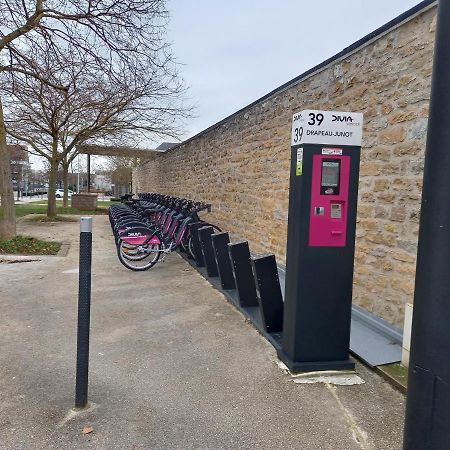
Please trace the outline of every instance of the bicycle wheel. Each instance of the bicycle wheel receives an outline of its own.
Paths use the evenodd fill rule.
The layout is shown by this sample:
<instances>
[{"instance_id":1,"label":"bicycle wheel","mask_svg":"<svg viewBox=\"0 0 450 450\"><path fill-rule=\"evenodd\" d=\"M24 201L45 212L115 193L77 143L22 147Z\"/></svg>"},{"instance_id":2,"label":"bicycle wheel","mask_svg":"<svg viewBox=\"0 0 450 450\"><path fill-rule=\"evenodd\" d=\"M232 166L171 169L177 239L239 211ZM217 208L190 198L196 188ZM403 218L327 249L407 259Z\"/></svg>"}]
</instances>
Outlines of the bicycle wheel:
<instances>
[{"instance_id":1,"label":"bicycle wheel","mask_svg":"<svg viewBox=\"0 0 450 450\"><path fill-rule=\"evenodd\" d=\"M189 243L190 237L188 233L187 235L185 235L180 244L183 251L187 254L188 258L192 257L189 249Z\"/></svg>"},{"instance_id":2,"label":"bicycle wheel","mask_svg":"<svg viewBox=\"0 0 450 450\"><path fill-rule=\"evenodd\" d=\"M136 246L135 255L133 255L133 259L126 257L128 248L126 248L127 244L121 240L118 250L118 256L121 263L126 267L131 270L136 271L144 271L149 269L157 263L164 248L163 244L153 244L149 245L145 248L141 246Z\"/></svg>"},{"instance_id":3,"label":"bicycle wheel","mask_svg":"<svg viewBox=\"0 0 450 450\"><path fill-rule=\"evenodd\" d=\"M184 246L182 242L183 247L190 258L195 259L195 257L193 249L193 244L192 240L191 235L189 235L187 241L187 242ZM215 233L222 232L222 231L219 227L215 225L210 223L204 222L203 224L202 222L202 227L210 226L213 227L213 232Z\"/></svg>"},{"instance_id":4,"label":"bicycle wheel","mask_svg":"<svg viewBox=\"0 0 450 450\"><path fill-rule=\"evenodd\" d=\"M121 251L122 255L125 259L131 260L135 260L137 261L142 260L148 257L148 253L145 251L149 249L149 244L141 245L134 245L123 242L120 250L117 251Z\"/></svg>"},{"instance_id":5,"label":"bicycle wheel","mask_svg":"<svg viewBox=\"0 0 450 450\"><path fill-rule=\"evenodd\" d=\"M190 258L195 259L193 248L193 244L191 236L189 234L187 245L187 251L188 257L192 257Z\"/></svg>"}]
</instances>

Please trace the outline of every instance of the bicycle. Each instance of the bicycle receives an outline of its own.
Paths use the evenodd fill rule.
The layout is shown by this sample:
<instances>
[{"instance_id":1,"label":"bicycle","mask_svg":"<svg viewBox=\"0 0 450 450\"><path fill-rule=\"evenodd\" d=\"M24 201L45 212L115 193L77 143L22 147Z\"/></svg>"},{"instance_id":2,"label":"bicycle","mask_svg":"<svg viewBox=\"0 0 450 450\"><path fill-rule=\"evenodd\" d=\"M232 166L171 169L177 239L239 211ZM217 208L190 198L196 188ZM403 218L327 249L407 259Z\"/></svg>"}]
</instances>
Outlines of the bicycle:
<instances>
[{"instance_id":1,"label":"bicycle","mask_svg":"<svg viewBox=\"0 0 450 450\"><path fill-rule=\"evenodd\" d=\"M163 260L167 254L179 248L183 249L189 256L193 258L192 245L188 225L196 221L201 223L205 226L210 225L219 233L221 229L215 225L199 219L198 212L205 209L210 210L211 205L184 199L156 194L147 194L147 199L127 199L121 204L111 205L109 212L110 223L115 237L119 260L126 267L131 270L138 271L148 270L158 262Z\"/></svg>"}]
</instances>

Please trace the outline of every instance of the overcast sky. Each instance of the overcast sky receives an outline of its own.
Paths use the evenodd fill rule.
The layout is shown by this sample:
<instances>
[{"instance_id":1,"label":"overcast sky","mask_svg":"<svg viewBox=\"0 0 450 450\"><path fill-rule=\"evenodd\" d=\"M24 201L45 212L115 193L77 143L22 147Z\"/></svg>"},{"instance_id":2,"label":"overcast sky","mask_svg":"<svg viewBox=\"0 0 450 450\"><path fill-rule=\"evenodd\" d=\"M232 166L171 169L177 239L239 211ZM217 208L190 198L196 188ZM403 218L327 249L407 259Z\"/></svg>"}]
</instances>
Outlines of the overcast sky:
<instances>
[{"instance_id":1,"label":"overcast sky","mask_svg":"<svg viewBox=\"0 0 450 450\"><path fill-rule=\"evenodd\" d=\"M179 69L189 88L190 103L196 107L195 116L187 122L182 140L192 136L323 61L417 4L417 0L227 0L167 0L171 18L168 33L177 60L183 65ZM103 165L102 158L96 157L93 163L93 169ZM143 142L141 146L150 147L160 144L160 140L155 142ZM38 167L37 158L33 158L34 167Z\"/></svg>"},{"instance_id":2,"label":"overcast sky","mask_svg":"<svg viewBox=\"0 0 450 450\"><path fill-rule=\"evenodd\" d=\"M181 72L189 88L189 96L196 109L196 116L185 125L186 133L179 138L185 139L199 132L323 61L410 8L418 4L418 0L238 0L167 0L171 16L169 38L178 61L183 64Z\"/></svg>"}]
</instances>

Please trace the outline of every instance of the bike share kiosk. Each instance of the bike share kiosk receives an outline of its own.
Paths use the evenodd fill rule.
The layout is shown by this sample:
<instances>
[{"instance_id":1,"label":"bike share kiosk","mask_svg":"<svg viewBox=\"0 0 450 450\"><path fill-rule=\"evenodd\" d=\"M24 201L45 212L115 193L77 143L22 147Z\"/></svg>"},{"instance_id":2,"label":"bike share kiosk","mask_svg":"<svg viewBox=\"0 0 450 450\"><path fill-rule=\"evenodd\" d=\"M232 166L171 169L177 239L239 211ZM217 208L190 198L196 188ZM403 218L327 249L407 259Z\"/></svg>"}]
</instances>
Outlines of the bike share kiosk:
<instances>
[{"instance_id":1,"label":"bike share kiosk","mask_svg":"<svg viewBox=\"0 0 450 450\"><path fill-rule=\"evenodd\" d=\"M354 364L349 358L349 350L356 219L359 171L363 115L359 113L306 110L293 115L291 154L290 189L286 270L286 280L282 345L278 352L279 357L291 371L310 371L354 368Z\"/></svg>"}]
</instances>

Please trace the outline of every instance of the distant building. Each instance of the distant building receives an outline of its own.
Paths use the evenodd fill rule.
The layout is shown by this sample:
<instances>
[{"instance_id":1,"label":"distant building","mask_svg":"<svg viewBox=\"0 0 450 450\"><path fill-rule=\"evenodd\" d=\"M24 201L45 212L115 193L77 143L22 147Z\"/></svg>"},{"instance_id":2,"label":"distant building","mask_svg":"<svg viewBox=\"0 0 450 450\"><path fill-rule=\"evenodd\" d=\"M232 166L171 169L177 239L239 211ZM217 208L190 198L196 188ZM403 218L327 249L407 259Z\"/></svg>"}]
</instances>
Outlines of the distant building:
<instances>
[{"instance_id":1,"label":"distant building","mask_svg":"<svg viewBox=\"0 0 450 450\"><path fill-rule=\"evenodd\" d=\"M28 152L25 146L16 144L7 145L7 147L10 157L11 174L12 178L13 190L24 190L28 181L28 177L30 173L30 169L29 156Z\"/></svg>"}]
</instances>

